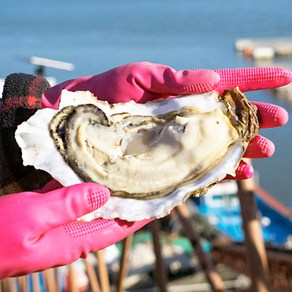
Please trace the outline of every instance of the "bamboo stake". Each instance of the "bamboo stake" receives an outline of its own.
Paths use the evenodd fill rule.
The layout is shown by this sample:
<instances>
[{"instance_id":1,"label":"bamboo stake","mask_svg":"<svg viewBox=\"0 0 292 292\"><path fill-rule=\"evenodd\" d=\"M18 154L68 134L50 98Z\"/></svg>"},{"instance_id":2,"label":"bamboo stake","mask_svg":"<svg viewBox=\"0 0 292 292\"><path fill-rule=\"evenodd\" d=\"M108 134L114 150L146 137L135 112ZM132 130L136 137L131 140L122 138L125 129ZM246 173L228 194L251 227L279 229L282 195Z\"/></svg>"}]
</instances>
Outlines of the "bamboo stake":
<instances>
[{"instance_id":1,"label":"bamboo stake","mask_svg":"<svg viewBox=\"0 0 292 292\"><path fill-rule=\"evenodd\" d=\"M13 279L11 278L7 278L0 281L0 292L15 292L17 291L15 285L14 287L12 281Z\"/></svg>"},{"instance_id":2,"label":"bamboo stake","mask_svg":"<svg viewBox=\"0 0 292 292\"><path fill-rule=\"evenodd\" d=\"M91 289L92 292L99 292L101 291L99 285L97 277L93 267L88 260L89 259L84 259L85 265L87 272L90 283Z\"/></svg>"},{"instance_id":3,"label":"bamboo stake","mask_svg":"<svg viewBox=\"0 0 292 292\"><path fill-rule=\"evenodd\" d=\"M224 284L220 276L216 271L214 267L213 263L209 255L205 253L201 245L200 241L200 237L197 231L191 223L191 217L188 209L185 204L183 204L176 207L175 210L182 224L185 233L187 237L190 241L195 251L201 266L210 285L212 290L218 292L225 291Z\"/></svg>"},{"instance_id":4,"label":"bamboo stake","mask_svg":"<svg viewBox=\"0 0 292 292\"><path fill-rule=\"evenodd\" d=\"M18 278L20 289L22 292L27 292L27 280L26 276L22 276Z\"/></svg>"},{"instance_id":5,"label":"bamboo stake","mask_svg":"<svg viewBox=\"0 0 292 292\"><path fill-rule=\"evenodd\" d=\"M40 273L34 273L30 276L32 276L32 282L33 288L33 292L39 292L41 291L40 287L39 274Z\"/></svg>"},{"instance_id":6,"label":"bamboo stake","mask_svg":"<svg viewBox=\"0 0 292 292\"><path fill-rule=\"evenodd\" d=\"M78 292L78 290L76 284L76 272L74 266L74 264L70 264L68 267L68 274L69 282L68 280L69 290L71 292Z\"/></svg>"},{"instance_id":7,"label":"bamboo stake","mask_svg":"<svg viewBox=\"0 0 292 292\"><path fill-rule=\"evenodd\" d=\"M5 278L7 279L2 279L4 280L0 281L0 292L12 292L12 291L14 292L15 290L11 290L10 278Z\"/></svg>"},{"instance_id":8,"label":"bamboo stake","mask_svg":"<svg viewBox=\"0 0 292 292\"><path fill-rule=\"evenodd\" d=\"M56 285L58 289L58 292L62 291L61 290L62 284L62 278L63 276L62 271L62 267L58 267L56 268L55 269L55 279Z\"/></svg>"},{"instance_id":9,"label":"bamboo stake","mask_svg":"<svg viewBox=\"0 0 292 292\"><path fill-rule=\"evenodd\" d=\"M47 290L49 292L55 292L59 291L57 289L55 278L54 271L54 269L49 269L44 271L43 272L43 273Z\"/></svg>"},{"instance_id":10,"label":"bamboo stake","mask_svg":"<svg viewBox=\"0 0 292 292\"><path fill-rule=\"evenodd\" d=\"M127 275L128 271L128 262L131 245L132 239L133 237L130 235L123 240L123 247L121 259L120 264L120 268L117 287L117 292L123 292L124 290L124 280Z\"/></svg>"},{"instance_id":11,"label":"bamboo stake","mask_svg":"<svg viewBox=\"0 0 292 292\"><path fill-rule=\"evenodd\" d=\"M159 289L160 292L166 292L167 290L167 278L166 271L162 255L162 249L160 241L160 233L159 235L160 227L160 222L159 220L155 220L149 224L152 234L154 247L154 251L156 259L156 278Z\"/></svg>"},{"instance_id":12,"label":"bamboo stake","mask_svg":"<svg viewBox=\"0 0 292 292\"><path fill-rule=\"evenodd\" d=\"M7 281L8 279L9 291L12 292L16 292L18 291L17 286L16 278L8 278ZM5 288L3 291L4 292L6 292Z\"/></svg>"},{"instance_id":13,"label":"bamboo stake","mask_svg":"<svg viewBox=\"0 0 292 292\"><path fill-rule=\"evenodd\" d=\"M270 288L270 284L268 262L260 223L257 217L257 208L254 196L255 182L253 178L237 182L238 188L238 195L241 207L242 225L244 231L245 237L246 256L247 262L249 268L250 276L252 284L252 291L257 292L271 291Z\"/></svg>"},{"instance_id":14,"label":"bamboo stake","mask_svg":"<svg viewBox=\"0 0 292 292\"><path fill-rule=\"evenodd\" d=\"M99 276L100 284L102 292L110 292L110 287L108 275L107 267L103 257L103 251L101 251L103 250L97 251L98 269L98 272Z\"/></svg>"}]
</instances>

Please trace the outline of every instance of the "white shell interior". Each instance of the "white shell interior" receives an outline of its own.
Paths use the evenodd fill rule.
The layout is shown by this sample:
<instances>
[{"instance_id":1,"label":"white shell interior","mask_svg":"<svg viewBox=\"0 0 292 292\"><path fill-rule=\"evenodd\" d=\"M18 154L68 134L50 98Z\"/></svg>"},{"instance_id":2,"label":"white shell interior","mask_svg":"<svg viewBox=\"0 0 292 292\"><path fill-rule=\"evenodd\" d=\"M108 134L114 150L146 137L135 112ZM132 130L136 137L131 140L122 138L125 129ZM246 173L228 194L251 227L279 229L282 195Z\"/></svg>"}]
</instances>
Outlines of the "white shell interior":
<instances>
[{"instance_id":1,"label":"white shell interior","mask_svg":"<svg viewBox=\"0 0 292 292\"><path fill-rule=\"evenodd\" d=\"M165 197L146 201L121 198L112 196L103 207L81 218L88 221L100 217L109 219L118 218L129 221L136 221L155 217L157 218L165 216L175 207L184 201L188 193L201 188L204 188L222 179L228 174L233 175L236 168L243 154L243 150L240 140L233 145L225 158L216 166L204 176L194 183L180 188ZM69 166L65 162L55 146L48 129L48 125L57 111L52 109L40 109L30 119L18 126L15 136L17 142L22 150L23 163L45 171L65 186L76 184L82 182L81 180ZM160 101L158 106L158 101L149 102L145 104L137 104L133 102L115 104L114 106L109 106L107 102L99 101L89 92L71 92L63 89L60 104L60 109L69 105L75 105L92 103L96 105L108 115L121 112L127 112L133 115L158 115L173 111L185 106L194 106L203 112L207 112L217 108L224 110L223 104L217 100L219 94L215 91L199 95L181 96L174 99L168 99L164 101Z\"/></svg>"}]
</instances>

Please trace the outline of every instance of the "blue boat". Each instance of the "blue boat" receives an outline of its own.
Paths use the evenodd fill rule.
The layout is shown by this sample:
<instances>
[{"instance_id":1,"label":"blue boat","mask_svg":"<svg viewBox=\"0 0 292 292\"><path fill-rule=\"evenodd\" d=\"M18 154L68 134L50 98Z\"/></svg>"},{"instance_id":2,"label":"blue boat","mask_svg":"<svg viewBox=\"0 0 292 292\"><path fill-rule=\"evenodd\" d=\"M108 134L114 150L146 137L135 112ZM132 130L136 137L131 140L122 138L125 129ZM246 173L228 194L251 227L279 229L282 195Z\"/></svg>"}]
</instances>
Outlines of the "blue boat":
<instances>
[{"instance_id":1,"label":"blue boat","mask_svg":"<svg viewBox=\"0 0 292 292\"><path fill-rule=\"evenodd\" d=\"M199 213L203 215L208 221L212 225L218 230L235 242L242 242L244 239L244 234L242 228L242 220L240 210L240 204L237 195L237 183L234 181L225 181L216 185L206 194L194 200L197 206ZM266 244L277 246L283 246L287 248L292 248L292 214L291 210L275 199L259 186L257 186L255 190L255 198L259 212L258 217L261 223L263 238Z\"/></svg>"}]
</instances>

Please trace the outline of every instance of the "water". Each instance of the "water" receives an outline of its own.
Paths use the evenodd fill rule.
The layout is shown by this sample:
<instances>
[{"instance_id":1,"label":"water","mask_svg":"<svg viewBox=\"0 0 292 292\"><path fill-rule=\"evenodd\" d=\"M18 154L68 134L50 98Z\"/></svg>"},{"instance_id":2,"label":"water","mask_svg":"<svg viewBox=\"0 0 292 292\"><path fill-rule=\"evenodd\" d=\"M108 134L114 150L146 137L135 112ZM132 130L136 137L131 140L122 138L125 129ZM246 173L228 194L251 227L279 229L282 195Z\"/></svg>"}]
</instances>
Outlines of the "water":
<instances>
[{"instance_id":1,"label":"water","mask_svg":"<svg viewBox=\"0 0 292 292\"><path fill-rule=\"evenodd\" d=\"M69 0L2 0L0 14L0 76L4 77L11 72L22 72L33 73L34 67L28 63L28 58L33 55L65 61L74 63L76 69L72 72L50 69L46 70L47 75L56 77L59 82L79 76L95 74L122 64L138 61L148 61L166 64L178 69L240 67L254 66L254 64L237 54L234 49L235 39L249 37L262 37L291 36L292 19L291 14L292 2L288 0L248 0L244 1L208 0L182 0L178 1L130 0L119 1L109 0ZM286 204L290 204L292 200L291 182L292 178L292 165L291 144L292 122L290 121L285 127L265 130L261 132L275 142L277 151L271 159L254 160L254 165L260 174L261 185L273 195ZM270 91L260 91L247 94L250 99L275 103L285 107L292 117L292 110L285 104L273 97ZM290 61L284 59L276 61L290 68Z\"/></svg>"}]
</instances>

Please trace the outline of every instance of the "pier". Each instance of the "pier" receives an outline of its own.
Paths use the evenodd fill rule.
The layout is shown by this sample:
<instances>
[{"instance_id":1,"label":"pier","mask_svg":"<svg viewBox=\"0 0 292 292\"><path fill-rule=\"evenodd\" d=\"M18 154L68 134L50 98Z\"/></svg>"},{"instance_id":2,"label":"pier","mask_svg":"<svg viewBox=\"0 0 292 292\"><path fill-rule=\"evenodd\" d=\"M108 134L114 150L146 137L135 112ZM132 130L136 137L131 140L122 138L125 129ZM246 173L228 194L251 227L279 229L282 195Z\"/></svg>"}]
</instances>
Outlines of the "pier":
<instances>
[{"instance_id":1,"label":"pier","mask_svg":"<svg viewBox=\"0 0 292 292\"><path fill-rule=\"evenodd\" d=\"M246 38L238 39L235 43L235 47L236 51L244 54L245 56L250 57L256 60L267 60L272 59L276 57L292 57L292 37L278 37L272 38Z\"/></svg>"}]
</instances>

